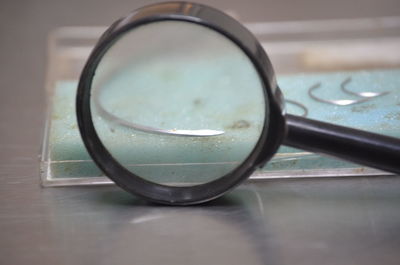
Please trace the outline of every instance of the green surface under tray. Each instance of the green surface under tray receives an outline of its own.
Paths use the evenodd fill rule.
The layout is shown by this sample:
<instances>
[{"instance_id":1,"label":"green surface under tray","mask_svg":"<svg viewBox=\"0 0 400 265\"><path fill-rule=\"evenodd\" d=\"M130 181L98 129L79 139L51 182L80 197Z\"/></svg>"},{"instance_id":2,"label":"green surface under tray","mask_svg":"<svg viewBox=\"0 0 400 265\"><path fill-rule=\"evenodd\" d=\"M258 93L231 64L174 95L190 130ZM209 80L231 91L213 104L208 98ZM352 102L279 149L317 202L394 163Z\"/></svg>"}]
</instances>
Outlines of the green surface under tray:
<instances>
[{"instance_id":1,"label":"green surface under tray","mask_svg":"<svg viewBox=\"0 0 400 265\"><path fill-rule=\"evenodd\" d=\"M400 70L388 70L330 73L326 74L302 74L278 77L278 83L286 99L295 100L308 108L308 118L315 119L397 137L400 137ZM102 174L92 161L83 144L78 131L75 114L75 98L77 82L57 82L51 102L51 110L47 126L45 154L42 158L42 169L47 181L71 179L84 179L102 176ZM283 146L275 157L261 170L256 175L264 174L281 176L291 174L295 172L306 172L307 176L317 175L323 170L342 172L348 169L348 175L364 170L362 167L336 159L308 153ZM353 79L348 85L349 89L356 92L369 91L379 92L390 91L387 95L374 98L366 102L349 106L336 106L316 101L309 97L307 92L309 87L320 81L323 85L314 93L324 99L353 99L357 97L343 93L340 89L340 85L348 76ZM155 155L159 150L152 148L151 142L143 141L141 149L147 151L132 150L133 154L141 155L143 162ZM287 104L287 113L302 114L303 110L295 105ZM122 147L126 146L121 142L121 152L130 152ZM202 141L201 145L206 148L207 142ZM169 148L174 148L172 143Z\"/></svg>"}]
</instances>

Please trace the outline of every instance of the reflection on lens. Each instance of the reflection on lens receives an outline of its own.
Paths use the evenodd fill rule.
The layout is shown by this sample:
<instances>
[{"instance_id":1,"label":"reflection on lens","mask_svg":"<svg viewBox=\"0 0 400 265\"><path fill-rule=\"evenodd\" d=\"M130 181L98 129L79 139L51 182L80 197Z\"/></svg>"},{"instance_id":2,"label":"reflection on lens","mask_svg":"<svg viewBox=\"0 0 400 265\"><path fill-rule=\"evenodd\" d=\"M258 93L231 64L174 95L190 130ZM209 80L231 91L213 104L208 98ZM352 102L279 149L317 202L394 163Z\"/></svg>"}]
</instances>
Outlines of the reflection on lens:
<instances>
[{"instance_id":1,"label":"reflection on lens","mask_svg":"<svg viewBox=\"0 0 400 265\"><path fill-rule=\"evenodd\" d=\"M116 160L133 173L145 179L161 184L179 186L200 184L220 178L238 167L248 156L255 146L262 132L267 112L262 83L255 68L244 52L225 36L206 27L188 22L179 21L165 21L147 24L130 30L117 40L106 53L98 66L93 82L91 101L91 109L95 128L102 142Z\"/></svg>"}]
</instances>

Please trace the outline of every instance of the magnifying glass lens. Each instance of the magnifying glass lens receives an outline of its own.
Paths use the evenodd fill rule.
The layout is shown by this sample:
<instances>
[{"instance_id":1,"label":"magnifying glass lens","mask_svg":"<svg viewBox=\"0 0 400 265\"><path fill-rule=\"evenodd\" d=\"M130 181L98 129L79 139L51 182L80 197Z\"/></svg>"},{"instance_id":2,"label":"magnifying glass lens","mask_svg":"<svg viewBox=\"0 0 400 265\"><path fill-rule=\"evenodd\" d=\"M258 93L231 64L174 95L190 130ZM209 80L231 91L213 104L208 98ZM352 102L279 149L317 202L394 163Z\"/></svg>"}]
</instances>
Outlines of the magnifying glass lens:
<instances>
[{"instance_id":1,"label":"magnifying glass lens","mask_svg":"<svg viewBox=\"0 0 400 265\"><path fill-rule=\"evenodd\" d=\"M182 21L169 20L144 24L128 31L116 40L103 56L96 70L92 85L90 105L94 127L102 143L117 162L134 174L144 179L155 183L172 186L189 186L206 183L217 179L231 172L244 162L256 145L268 119L268 103L264 94L263 84L255 67L246 54L232 41L224 35L203 25Z\"/></svg>"}]
</instances>

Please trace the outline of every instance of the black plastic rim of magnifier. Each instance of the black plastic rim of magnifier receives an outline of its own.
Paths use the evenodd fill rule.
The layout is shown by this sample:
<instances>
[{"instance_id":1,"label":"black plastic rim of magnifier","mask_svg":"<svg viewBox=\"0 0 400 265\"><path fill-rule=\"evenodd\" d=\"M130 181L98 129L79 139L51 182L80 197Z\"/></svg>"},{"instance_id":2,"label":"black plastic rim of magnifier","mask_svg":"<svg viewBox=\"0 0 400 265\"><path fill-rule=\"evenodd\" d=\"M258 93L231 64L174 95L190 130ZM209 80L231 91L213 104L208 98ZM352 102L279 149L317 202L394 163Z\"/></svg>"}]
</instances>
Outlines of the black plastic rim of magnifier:
<instances>
[{"instance_id":1,"label":"black plastic rim of magnifier","mask_svg":"<svg viewBox=\"0 0 400 265\"><path fill-rule=\"evenodd\" d=\"M256 168L262 166L269 160L279 147L285 134L285 124L282 109L282 96L276 82L272 66L264 50L256 38L241 24L229 16L213 8L198 4L183 2L168 2L147 6L139 9L112 24L101 37L91 53L81 74L76 101L77 118L80 132L84 143L89 153L99 168L112 180L119 186L129 192L154 202L175 205L185 205L201 203L218 197L236 186L249 177ZM167 20L180 21L198 24L207 27L224 35L242 49L255 66L263 83L267 114L265 118L264 127L259 140L250 154L243 163L231 172L213 181L193 186L176 187L159 184L148 181L134 174L120 164L109 152L103 144L96 132L92 119L90 105L91 85L97 67L103 56L118 38L128 31L143 25Z\"/></svg>"}]
</instances>

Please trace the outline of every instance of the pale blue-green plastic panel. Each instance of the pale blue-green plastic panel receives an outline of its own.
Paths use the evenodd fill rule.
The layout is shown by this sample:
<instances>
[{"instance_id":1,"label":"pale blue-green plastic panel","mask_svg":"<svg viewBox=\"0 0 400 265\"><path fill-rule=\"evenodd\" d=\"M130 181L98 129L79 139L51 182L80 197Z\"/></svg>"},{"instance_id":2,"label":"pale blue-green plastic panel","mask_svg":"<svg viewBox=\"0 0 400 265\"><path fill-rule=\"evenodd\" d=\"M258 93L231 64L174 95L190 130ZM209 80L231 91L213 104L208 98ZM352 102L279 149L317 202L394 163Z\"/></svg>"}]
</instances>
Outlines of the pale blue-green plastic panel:
<instances>
[{"instance_id":1,"label":"pale blue-green plastic panel","mask_svg":"<svg viewBox=\"0 0 400 265\"><path fill-rule=\"evenodd\" d=\"M400 138L400 69L390 70L329 73L325 74L304 74L278 77L278 82L286 98L297 101L305 105L309 111L309 118L315 119L384 134ZM84 147L77 127L75 113L75 104L76 82L58 82L55 89L49 127L49 155L46 162L51 167L51 179L80 178L97 177L102 175L92 161ZM291 172L295 170L306 170L311 171L321 169L330 169L357 168L361 166L322 156L297 154L302 151L282 146L275 158L268 163L259 173L268 172ZM331 99L356 98L350 95L343 93L340 89L341 82L350 76L353 80L348 85L349 89L356 92L367 91L391 91L388 95L381 96L360 104L349 106L335 106L324 103L317 102L309 97L307 93L308 88L317 82L321 82L322 86L314 93L322 98ZM139 153L144 162L160 150L151 148L151 142L144 141L142 148ZM287 104L288 113L301 114L301 110L291 104ZM203 147L207 148L207 141L201 139ZM173 142L169 143L169 148L174 148ZM213 146L209 146L211 154ZM139 150L130 150L135 153ZM119 143L123 146L124 142Z\"/></svg>"}]
</instances>

